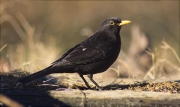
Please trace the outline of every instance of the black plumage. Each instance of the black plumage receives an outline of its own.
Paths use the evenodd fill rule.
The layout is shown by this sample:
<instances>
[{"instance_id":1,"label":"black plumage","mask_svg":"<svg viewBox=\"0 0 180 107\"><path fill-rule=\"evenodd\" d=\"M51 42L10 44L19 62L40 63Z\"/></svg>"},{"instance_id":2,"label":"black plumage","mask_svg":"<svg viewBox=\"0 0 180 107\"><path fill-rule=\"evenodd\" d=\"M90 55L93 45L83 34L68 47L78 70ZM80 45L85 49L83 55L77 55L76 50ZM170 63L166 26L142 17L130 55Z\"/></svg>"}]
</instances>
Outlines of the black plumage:
<instances>
[{"instance_id":1,"label":"black plumage","mask_svg":"<svg viewBox=\"0 0 180 107\"><path fill-rule=\"evenodd\" d=\"M100 89L100 87L93 79L93 74L104 72L106 70L114 63L118 56L120 51L121 46L121 42L119 33L122 25L124 25L130 23L130 21L121 21L121 19L115 17L111 17L104 21L99 28L95 33L95 34L85 40L81 43L72 48L68 51L59 59L54 62L48 67L44 69L26 77L20 80L19 81L19 82L24 83L26 83L43 76L53 73L72 73L77 72L83 80L88 88L90 88L89 84L87 82L83 76L83 75L87 75L92 82Z\"/></svg>"}]
</instances>

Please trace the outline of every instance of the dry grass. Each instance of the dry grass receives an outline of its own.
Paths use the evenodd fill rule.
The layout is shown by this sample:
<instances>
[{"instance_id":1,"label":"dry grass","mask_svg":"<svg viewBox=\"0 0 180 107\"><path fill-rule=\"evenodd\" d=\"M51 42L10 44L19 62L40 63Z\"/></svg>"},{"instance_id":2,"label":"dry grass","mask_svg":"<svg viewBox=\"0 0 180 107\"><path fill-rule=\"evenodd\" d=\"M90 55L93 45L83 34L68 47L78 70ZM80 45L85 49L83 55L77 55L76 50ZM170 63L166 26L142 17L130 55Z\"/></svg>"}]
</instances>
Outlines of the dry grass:
<instances>
[{"instance_id":1,"label":"dry grass","mask_svg":"<svg viewBox=\"0 0 180 107\"><path fill-rule=\"evenodd\" d=\"M7 58L11 63L11 67L12 65L14 69L21 68L23 68L28 71L33 72L47 66L48 65L53 61L54 61L57 56L60 52L60 50L57 50L56 45L56 41L55 39L50 37L46 42L46 44L42 43L43 42L39 39L42 35L42 30L37 29L36 27L31 25L21 12L17 12L14 17L6 12L5 6L3 6L3 4L0 5L4 7L2 10L3 10L1 14L2 15L1 20L2 18L1 24L7 22L11 25L17 34L18 34L20 43L14 45L10 45L7 47L8 44L6 44L0 49L2 50L6 47L8 48L6 52L7 52L8 57ZM1 69L2 71L4 70L2 69Z\"/></svg>"}]
</instances>

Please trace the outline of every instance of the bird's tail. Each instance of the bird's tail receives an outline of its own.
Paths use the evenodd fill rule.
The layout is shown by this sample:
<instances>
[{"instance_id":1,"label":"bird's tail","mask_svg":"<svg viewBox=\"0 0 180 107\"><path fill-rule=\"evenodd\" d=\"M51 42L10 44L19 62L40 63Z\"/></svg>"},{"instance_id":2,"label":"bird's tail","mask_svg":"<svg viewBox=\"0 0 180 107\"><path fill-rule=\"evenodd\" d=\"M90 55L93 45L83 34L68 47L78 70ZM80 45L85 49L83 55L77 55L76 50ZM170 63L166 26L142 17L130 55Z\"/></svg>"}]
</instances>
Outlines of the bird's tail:
<instances>
[{"instance_id":1,"label":"bird's tail","mask_svg":"<svg viewBox=\"0 0 180 107\"><path fill-rule=\"evenodd\" d=\"M22 84L27 83L35 79L37 79L46 75L53 73L50 69L50 67L48 67L44 69L35 73L23 78L18 81L19 82L24 83Z\"/></svg>"}]
</instances>

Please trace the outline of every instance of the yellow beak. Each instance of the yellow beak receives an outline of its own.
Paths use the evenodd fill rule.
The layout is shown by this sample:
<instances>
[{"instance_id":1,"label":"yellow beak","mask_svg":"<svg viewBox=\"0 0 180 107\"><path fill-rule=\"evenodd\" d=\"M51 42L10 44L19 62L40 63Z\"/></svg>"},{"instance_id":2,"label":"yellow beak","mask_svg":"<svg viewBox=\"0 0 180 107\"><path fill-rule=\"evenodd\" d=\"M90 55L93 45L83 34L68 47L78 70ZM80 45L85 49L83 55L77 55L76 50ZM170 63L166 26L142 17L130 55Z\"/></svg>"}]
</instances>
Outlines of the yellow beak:
<instances>
[{"instance_id":1,"label":"yellow beak","mask_svg":"<svg viewBox=\"0 0 180 107\"><path fill-rule=\"evenodd\" d=\"M122 20L121 24L120 22L119 25L120 26L121 26L131 23L131 21L127 20Z\"/></svg>"}]
</instances>

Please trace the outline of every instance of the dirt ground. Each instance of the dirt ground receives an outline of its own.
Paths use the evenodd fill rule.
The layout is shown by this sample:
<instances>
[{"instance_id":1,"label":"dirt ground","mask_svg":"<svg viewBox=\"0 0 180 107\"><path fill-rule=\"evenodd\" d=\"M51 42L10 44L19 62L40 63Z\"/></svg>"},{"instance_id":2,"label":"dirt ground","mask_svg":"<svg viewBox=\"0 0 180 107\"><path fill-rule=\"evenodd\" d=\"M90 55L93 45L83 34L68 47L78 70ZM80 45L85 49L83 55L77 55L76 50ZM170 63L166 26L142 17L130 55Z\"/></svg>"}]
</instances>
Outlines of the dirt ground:
<instances>
[{"instance_id":1,"label":"dirt ground","mask_svg":"<svg viewBox=\"0 0 180 107\"><path fill-rule=\"evenodd\" d=\"M53 90L57 88L72 89L77 89L87 90L87 89L83 81L77 76L71 76L63 75L56 77L58 78L53 78L49 76L40 78L40 79L33 81L27 84L23 84L17 83L17 80L28 75L30 75L26 72L20 72L17 70L10 73L1 73L0 77L1 79L1 90L13 89L16 90L20 89L31 90L37 90L41 89L46 90ZM161 92L180 93L180 81L168 81L160 79L144 81L145 80L141 80L126 78L106 78L104 79L98 78L93 79L96 80L98 84L102 86L103 88L103 90L131 90L140 92L142 91ZM96 90L96 88L92 82L88 81L89 82L91 87L95 87L92 89ZM89 79L87 78L86 78L87 80Z\"/></svg>"}]
</instances>

